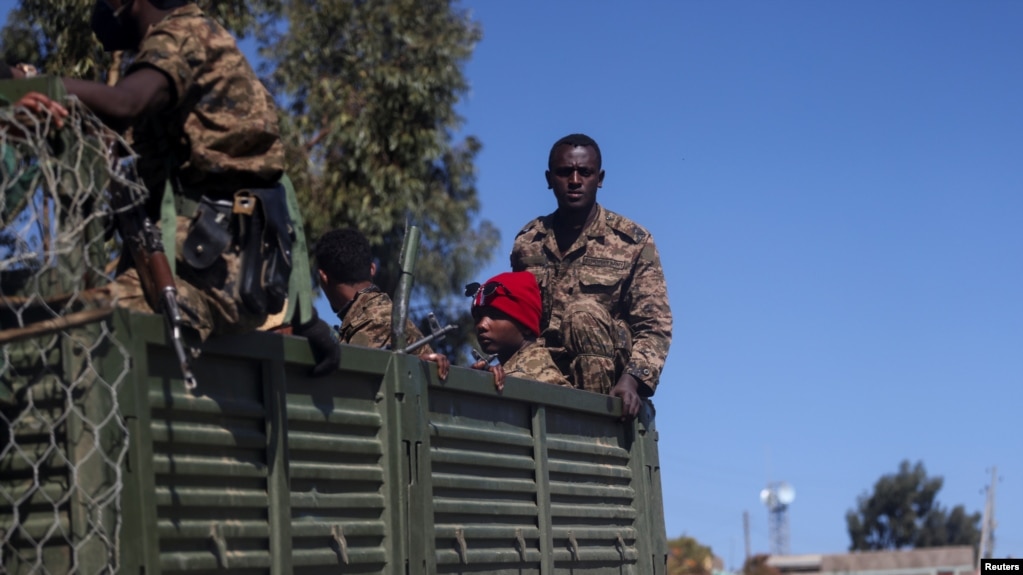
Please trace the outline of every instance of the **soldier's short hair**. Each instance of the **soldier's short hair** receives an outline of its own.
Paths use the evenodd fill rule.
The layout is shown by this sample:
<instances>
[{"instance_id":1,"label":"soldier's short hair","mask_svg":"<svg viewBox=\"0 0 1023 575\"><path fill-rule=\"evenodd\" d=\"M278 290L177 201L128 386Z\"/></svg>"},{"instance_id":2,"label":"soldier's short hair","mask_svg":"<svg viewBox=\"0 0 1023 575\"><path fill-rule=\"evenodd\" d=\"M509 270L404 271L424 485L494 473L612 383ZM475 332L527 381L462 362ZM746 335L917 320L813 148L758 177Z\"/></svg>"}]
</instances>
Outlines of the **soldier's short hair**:
<instances>
[{"instance_id":1,"label":"soldier's short hair","mask_svg":"<svg viewBox=\"0 0 1023 575\"><path fill-rule=\"evenodd\" d=\"M548 169L552 169L555 161L555 154L557 149L564 145L575 147L589 147L593 149L596 155L597 165L598 170L602 164L602 158L600 149L595 140L585 134L575 133L563 137L556 141L552 147L549 154Z\"/></svg>"},{"instance_id":2,"label":"soldier's short hair","mask_svg":"<svg viewBox=\"0 0 1023 575\"><path fill-rule=\"evenodd\" d=\"M319 238L315 247L315 258L318 266L332 282L347 284L353 284L371 280L370 268L373 260L371 249L368 239L359 231L353 228L343 228L328 232Z\"/></svg>"}]
</instances>

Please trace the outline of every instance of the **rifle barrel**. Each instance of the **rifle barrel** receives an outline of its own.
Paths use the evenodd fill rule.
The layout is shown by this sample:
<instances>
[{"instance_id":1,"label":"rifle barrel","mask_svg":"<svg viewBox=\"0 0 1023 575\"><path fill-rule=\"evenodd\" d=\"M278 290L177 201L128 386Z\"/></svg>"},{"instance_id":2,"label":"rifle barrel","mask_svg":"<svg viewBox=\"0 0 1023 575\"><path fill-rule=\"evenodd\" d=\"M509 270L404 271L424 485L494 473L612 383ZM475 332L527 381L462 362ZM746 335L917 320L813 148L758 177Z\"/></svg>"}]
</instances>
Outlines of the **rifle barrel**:
<instances>
[{"instance_id":1,"label":"rifle barrel","mask_svg":"<svg viewBox=\"0 0 1023 575\"><path fill-rule=\"evenodd\" d=\"M448 324L448 325L434 332L399 350L397 352L408 354L413 352L421 347L434 341L438 341L448 334L456 330L458 327L452 324Z\"/></svg>"}]
</instances>

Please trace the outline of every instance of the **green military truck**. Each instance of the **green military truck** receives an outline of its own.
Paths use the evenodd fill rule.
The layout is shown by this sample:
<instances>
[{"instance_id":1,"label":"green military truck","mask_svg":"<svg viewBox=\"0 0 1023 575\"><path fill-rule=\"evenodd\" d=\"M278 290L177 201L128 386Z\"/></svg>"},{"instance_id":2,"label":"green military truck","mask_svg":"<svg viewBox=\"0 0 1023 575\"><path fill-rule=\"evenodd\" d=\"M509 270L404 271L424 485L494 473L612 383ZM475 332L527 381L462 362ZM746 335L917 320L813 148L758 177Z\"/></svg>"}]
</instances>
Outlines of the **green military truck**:
<instances>
[{"instance_id":1,"label":"green military truck","mask_svg":"<svg viewBox=\"0 0 1023 575\"><path fill-rule=\"evenodd\" d=\"M161 317L112 309L89 299L89 284L103 281L110 238L90 216L82 216L77 194L99 179L89 176L88 132L72 121L58 146L50 129L5 132L3 175L3 198L29 195L16 206L5 202L0 241L0 422L0 573L256 574L665 574L666 548L656 433L650 405L636 422L621 423L618 399L531 381L510 379L498 394L489 373L455 367L445 382L437 379L435 365L402 353L344 346L339 371L325 378L309 378L312 355L304 339L269 333L210 339L193 365L198 387L187 389ZM0 121L27 122L10 107L0 109ZM11 84L0 83L0 95L13 102Z\"/></svg>"}]
</instances>

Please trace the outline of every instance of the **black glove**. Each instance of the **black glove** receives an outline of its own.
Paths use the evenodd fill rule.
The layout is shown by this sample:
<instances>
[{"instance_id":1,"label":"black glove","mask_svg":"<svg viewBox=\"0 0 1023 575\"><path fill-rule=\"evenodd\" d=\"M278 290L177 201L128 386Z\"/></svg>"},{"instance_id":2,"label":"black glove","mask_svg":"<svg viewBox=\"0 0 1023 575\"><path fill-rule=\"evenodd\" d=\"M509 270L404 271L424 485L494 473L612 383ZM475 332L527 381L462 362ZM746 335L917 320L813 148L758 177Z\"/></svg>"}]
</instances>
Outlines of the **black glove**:
<instances>
[{"instance_id":1,"label":"black glove","mask_svg":"<svg viewBox=\"0 0 1023 575\"><path fill-rule=\"evenodd\" d=\"M304 337L308 340L317 363L310 370L309 374L313 377L318 377L330 374L338 368L341 356L341 349L339 343L328 324L319 318L314 308L312 318L304 324L296 325L293 330L293 334Z\"/></svg>"}]
</instances>

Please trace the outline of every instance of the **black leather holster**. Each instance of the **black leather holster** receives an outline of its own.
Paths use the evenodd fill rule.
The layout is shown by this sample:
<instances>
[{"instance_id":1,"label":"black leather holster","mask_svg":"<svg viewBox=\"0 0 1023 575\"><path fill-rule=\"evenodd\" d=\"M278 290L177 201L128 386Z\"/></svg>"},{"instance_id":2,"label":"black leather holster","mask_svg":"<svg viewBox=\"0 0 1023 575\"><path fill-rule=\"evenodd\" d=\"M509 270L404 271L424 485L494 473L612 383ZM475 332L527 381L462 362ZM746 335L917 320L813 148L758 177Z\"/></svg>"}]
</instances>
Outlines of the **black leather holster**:
<instances>
[{"instance_id":1,"label":"black leather holster","mask_svg":"<svg viewBox=\"0 0 1023 575\"><path fill-rule=\"evenodd\" d=\"M282 310L288 295L289 283L292 266L292 247L295 237L294 228L288 213L284 186L280 185L272 188L246 189L235 192L232 212L235 218L237 244L241 260L241 276L239 284L239 297L248 310L257 315L278 313Z\"/></svg>"}]
</instances>

